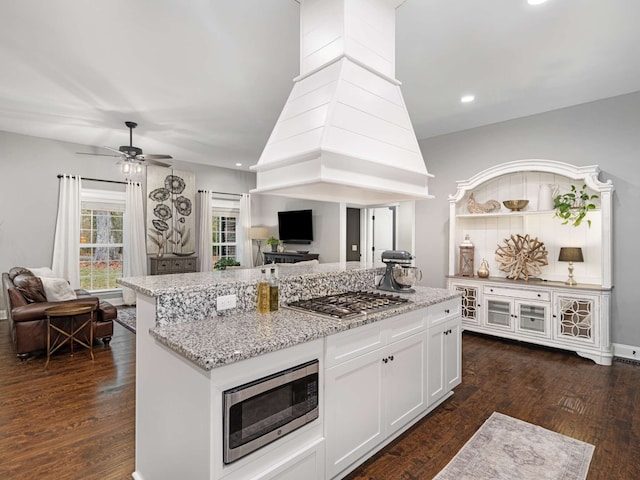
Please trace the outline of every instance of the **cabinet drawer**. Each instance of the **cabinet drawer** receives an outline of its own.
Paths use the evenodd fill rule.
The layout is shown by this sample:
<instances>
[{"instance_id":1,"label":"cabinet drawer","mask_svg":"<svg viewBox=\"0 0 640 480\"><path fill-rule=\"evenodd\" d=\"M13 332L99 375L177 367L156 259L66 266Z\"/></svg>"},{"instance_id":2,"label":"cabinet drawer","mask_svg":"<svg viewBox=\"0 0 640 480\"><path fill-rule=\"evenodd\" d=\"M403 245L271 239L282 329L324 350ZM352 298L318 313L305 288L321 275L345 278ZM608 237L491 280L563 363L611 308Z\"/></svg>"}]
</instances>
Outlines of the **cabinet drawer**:
<instances>
[{"instance_id":1,"label":"cabinet drawer","mask_svg":"<svg viewBox=\"0 0 640 480\"><path fill-rule=\"evenodd\" d=\"M162 273L168 273L170 272L170 268L171 262L168 260L158 260L156 263L156 270L159 274Z\"/></svg>"},{"instance_id":2,"label":"cabinet drawer","mask_svg":"<svg viewBox=\"0 0 640 480\"><path fill-rule=\"evenodd\" d=\"M326 338L326 352L325 367L328 368L347 361L382 347L384 343L382 332L382 322L377 322L372 324L345 331Z\"/></svg>"},{"instance_id":3,"label":"cabinet drawer","mask_svg":"<svg viewBox=\"0 0 640 480\"><path fill-rule=\"evenodd\" d=\"M429 306L427 314L428 322L429 327L436 325L455 317L459 316L461 307L462 297L456 297L456 298L434 305Z\"/></svg>"},{"instance_id":4,"label":"cabinet drawer","mask_svg":"<svg viewBox=\"0 0 640 480\"><path fill-rule=\"evenodd\" d=\"M497 295L512 298L546 301L550 301L550 293L547 291L521 290L510 288L505 288L485 285L484 288L484 294Z\"/></svg>"},{"instance_id":5,"label":"cabinet drawer","mask_svg":"<svg viewBox=\"0 0 640 480\"><path fill-rule=\"evenodd\" d=\"M184 266L184 261L181 259L173 259L172 261L171 270L175 272L183 270Z\"/></svg>"},{"instance_id":6,"label":"cabinet drawer","mask_svg":"<svg viewBox=\"0 0 640 480\"><path fill-rule=\"evenodd\" d=\"M195 272L196 270L196 260L191 258L184 260L184 270L187 272Z\"/></svg>"},{"instance_id":7,"label":"cabinet drawer","mask_svg":"<svg viewBox=\"0 0 640 480\"><path fill-rule=\"evenodd\" d=\"M384 325L389 331L389 341L393 342L398 340L420 332L424 330L426 326L426 315L424 309L417 310L419 311L410 312L385 320Z\"/></svg>"}]
</instances>

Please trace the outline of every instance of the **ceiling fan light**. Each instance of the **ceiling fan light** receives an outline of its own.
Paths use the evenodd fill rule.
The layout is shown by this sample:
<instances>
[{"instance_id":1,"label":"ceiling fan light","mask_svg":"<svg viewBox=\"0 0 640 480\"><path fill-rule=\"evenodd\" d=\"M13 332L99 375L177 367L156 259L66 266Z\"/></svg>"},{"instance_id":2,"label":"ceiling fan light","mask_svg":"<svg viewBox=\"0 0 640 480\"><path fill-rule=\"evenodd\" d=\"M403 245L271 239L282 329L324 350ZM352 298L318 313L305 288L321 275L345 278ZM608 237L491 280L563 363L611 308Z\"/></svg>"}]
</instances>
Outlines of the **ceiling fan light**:
<instances>
[{"instance_id":1,"label":"ceiling fan light","mask_svg":"<svg viewBox=\"0 0 640 480\"><path fill-rule=\"evenodd\" d=\"M135 173L138 174L144 173L143 172L143 168L142 164L138 163L137 163L135 167Z\"/></svg>"},{"instance_id":2,"label":"ceiling fan light","mask_svg":"<svg viewBox=\"0 0 640 480\"><path fill-rule=\"evenodd\" d=\"M122 164L122 173L125 174L125 175L130 173L131 171L131 165L129 161L125 160Z\"/></svg>"}]
</instances>

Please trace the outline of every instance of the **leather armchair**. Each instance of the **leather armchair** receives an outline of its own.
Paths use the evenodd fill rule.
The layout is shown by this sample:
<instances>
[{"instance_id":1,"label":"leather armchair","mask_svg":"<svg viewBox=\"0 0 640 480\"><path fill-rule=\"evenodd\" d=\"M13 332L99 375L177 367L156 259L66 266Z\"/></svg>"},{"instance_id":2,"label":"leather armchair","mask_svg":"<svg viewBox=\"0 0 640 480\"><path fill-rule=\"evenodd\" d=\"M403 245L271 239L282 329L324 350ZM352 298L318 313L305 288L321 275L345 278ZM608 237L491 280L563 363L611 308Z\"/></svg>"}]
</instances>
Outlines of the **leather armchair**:
<instances>
[{"instance_id":1,"label":"leather armchair","mask_svg":"<svg viewBox=\"0 0 640 480\"><path fill-rule=\"evenodd\" d=\"M113 321L117 316L117 309L108 302L100 301L98 297L92 296L84 290L76 290L77 299L54 302L47 301L28 289L17 287L14 283L14 278L27 274L25 270L16 268L7 273L2 273L2 279L4 300L12 338L16 351L17 356L22 359L29 357L34 351L46 350L47 346L46 309L52 306L68 303L94 303L97 307L92 325L94 338L101 338L104 344L108 345L113 334Z\"/></svg>"}]
</instances>

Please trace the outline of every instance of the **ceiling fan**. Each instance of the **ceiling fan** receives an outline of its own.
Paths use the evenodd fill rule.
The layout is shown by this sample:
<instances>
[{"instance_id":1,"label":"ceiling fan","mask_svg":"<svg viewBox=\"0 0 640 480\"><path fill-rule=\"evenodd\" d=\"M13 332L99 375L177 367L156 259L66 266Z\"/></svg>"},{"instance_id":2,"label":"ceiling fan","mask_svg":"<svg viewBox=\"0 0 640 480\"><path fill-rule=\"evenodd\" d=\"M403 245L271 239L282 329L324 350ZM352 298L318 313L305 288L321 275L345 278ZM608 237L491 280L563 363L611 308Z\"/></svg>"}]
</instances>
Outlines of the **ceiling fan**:
<instances>
[{"instance_id":1,"label":"ceiling fan","mask_svg":"<svg viewBox=\"0 0 640 480\"><path fill-rule=\"evenodd\" d=\"M133 130L138 124L131 121L126 121L125 124L129 129L130 137L130 145L120 146L118 149L106 146L101 147L114 152L118 154L116 155L82 152L77 152L78 154L102 156L122 157L122 169L123 173L127 174L132 172L141 173L143 165L155 165L164 167L168 167L171 165L158 160L172 159L172 156L160 154L144 154L141 148L133 146L132 136Z\"/></svg>"}]
</instances>

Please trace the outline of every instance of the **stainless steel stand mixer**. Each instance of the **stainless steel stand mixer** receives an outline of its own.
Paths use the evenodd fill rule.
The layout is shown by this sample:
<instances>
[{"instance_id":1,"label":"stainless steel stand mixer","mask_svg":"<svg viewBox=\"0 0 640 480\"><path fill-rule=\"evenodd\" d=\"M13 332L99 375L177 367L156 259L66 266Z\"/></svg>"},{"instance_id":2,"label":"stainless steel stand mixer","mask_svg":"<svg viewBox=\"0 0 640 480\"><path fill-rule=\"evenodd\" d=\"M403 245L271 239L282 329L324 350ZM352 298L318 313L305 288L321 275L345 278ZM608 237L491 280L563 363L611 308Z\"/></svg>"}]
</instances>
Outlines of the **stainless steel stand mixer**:
<instances>
[{"instance_id":1,"label":"stainless steel stand mixer","mask_svg":"<svg viewBox=\"0 0 640 480\"><path fill-rule=\"evenodd\" d=\"M377 288L385 291L405 293L413 293L416 291L411 287L422 278L422 273L419 268L411 266L411 262L415 257L406 251L396 250L386 250L381 255L382 262L386 264L385 272Z\"/></svg>"}]
</instances>

